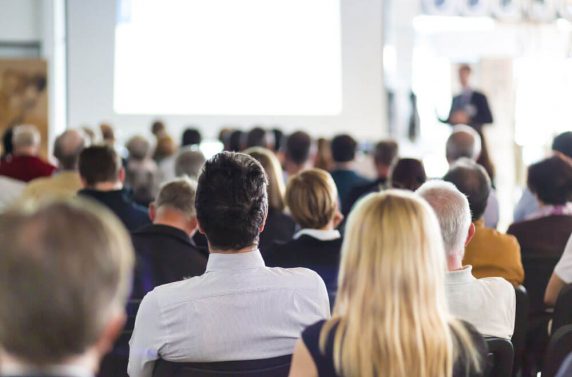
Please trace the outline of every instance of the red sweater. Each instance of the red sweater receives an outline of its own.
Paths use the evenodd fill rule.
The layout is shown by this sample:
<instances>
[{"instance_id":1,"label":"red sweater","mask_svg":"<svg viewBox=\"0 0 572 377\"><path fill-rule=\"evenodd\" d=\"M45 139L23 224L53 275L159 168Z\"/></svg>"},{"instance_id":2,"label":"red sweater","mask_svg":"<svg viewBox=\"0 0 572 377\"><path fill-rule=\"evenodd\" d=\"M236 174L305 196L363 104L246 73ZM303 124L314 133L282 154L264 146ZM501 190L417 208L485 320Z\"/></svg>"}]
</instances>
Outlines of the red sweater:
<instances>
[{"instance_id":1,"label":"red sweater","mask_svg":"<svg viewBox=\"0 0 572 377\"><path fill-rule=\"evenodd\" d=\"M28 182L36 178L51 176L56 169L56 167L35 156L13 156L0 163L0 175L12 178L21 181Z\"/></svg>"}]
</instances>

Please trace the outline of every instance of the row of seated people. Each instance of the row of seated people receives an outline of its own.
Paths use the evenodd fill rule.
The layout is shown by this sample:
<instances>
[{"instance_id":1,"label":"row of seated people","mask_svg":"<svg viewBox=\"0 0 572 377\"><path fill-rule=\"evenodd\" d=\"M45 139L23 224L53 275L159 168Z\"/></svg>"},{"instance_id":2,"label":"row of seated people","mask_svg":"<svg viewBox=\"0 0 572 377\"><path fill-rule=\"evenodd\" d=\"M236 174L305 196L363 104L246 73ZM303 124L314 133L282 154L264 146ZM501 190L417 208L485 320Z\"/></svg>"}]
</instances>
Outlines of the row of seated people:
<instances>
[{"instance_id":1,"label":"row of seated people","mask_svg":"<svg viewBox=\"0 0 572 377\"><path fill-rule=\"evenodd\" d=\"M554 148L558 155L529 168L529 186L542 203L541 210L531 213L529 220L511 227L508 232L515 233L524 250L531 250L530 243L543 236L552 243L547 245L543 240L537 243L559 256L570 233L566 221L569 216L567 205L570 176L566 158L570 143L564 134L555 139ZM469 197L473 223L476 228L475 235L467 247L463 264L473 266L473 275L477 277L503 277L516 285L523 282L522 265L520 261L520 248L514 237L506 236L484 226L482 219L491 205L490 185L486 178L470 180L465 171L457 166L457 172L451 172L444 179L454 182L461 191ZM84 171L82 178L88 187L81 194L95 198L105 204L119 215L128 229L134 230L150 223L146 211L134 205L121 190L122 170L109 148L94 148L87 150L83 159ZM300 199L282 201L281 189L275 190L281 183L279 166L273 154L264 149L256 148L246 151L262 163L271 182L268 189L269 209L267 220L267 231L262 233L259 247L266 253L274 254L273 249L288 249L284 246L272 246L276 239L272 237L267 244L271 246L262 248L264 237L274 222L278 232L286 230L282 240L289 240L296 232L297 246L303 241L309 239L321 241L320 237L328 239L332 245L341 245L341 238L335 229L341 218L339 209L327 235L318 235L309 224L302 215L296 216L292 209ZM461 157L468 157L474 160L478 155L479 138L468 128L456 127L447 143L447 159L453 163ZM394 165L391 181L394 187L415 189L426 179L413 164L398 164L407 159L403 159ZM352 160L355 155L355 141L344 135L332 141L332 150L350 157L339 158ZM375 160L378 171L388 170L381 162L383 153L391 155L388 151L397 150L394 143L380 143L376 149ZM154 248L145 237L153 239L153 232L162 233L151 227L140 229L133 237L136 241L138 233L144 241L139 243L138 251L147 248L152 252ZM65 139L78 139L73 131L68 131L56 141L56 156L61 155ZM543 222L544 217L553 222L534 237L537 225L525 227L529 221ZM350 188L349 192L361 190L368 187L373 190L379 190L383 176L379 174L378 182ZM295 223L282 213L287 203L290 208L291 214L303 231L295 232ZM328 284L330 296L335 292L335 278L321 274ZM189 234L197 234L193 227L186 227L186 234L179 235L181 240L192 245L187 239ZM555 273L549 288L559 286L552 284L566 282ZM312 261L290 260L286 268L298 264L303 265ZM147 281L140 297L157 283ZM172 281L173 277L158 278L159 284ZM351 164L344 169L339 164L335 170L349 170ZM152 220L156 215L151 205L150 213ZM278 216L272 215L270 208L275 208ZM191 276L197 272L201 272L199 268L184 277ZM316 270L320 268L314 264L307 266ZM156 267L158 261L147 265ZM308 167L308 162L297 165ZM402 187L394 182L405 182ZM104 177L103 181L98 181L98 177ZM271 221L277 217L282 221ZM288 222L288 226L284 227L284 221ZM180 279L182 275L177 275L176 280ZM517 231L524 226L524 231ZM273 263L269 258L266 263ZM410 166L404 169L399 166ZM549 289L548 293L557 290Z\"/></svg>"}]
</instances>

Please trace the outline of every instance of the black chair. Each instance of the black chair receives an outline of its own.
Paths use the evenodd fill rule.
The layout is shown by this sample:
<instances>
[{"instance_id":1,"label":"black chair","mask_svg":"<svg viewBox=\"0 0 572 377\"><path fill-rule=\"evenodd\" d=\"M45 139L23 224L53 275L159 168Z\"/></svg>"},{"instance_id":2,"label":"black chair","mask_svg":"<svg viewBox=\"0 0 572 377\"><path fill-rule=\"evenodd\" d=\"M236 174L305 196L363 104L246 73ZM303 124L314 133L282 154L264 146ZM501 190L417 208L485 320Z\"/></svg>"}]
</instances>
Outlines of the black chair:
<instances>
[{"instance_id":1,"label":"black chair","mask_svg":"<svg viewBox=\"0 0 572 377\"><path fill-rule=\"evenodd\" d=\"M511 339L514 351L513 376L516 377L520 371L522 366L522 362L525 346L526 334L528 329L529 299L526 289L522 285L515 288L516 302L516 309L514 333Z\"/></svg>"},{"instance_id":2,"label":"black chair","mask_svg":"<svg viewBox=\"0 0 572 377\"><path fill-rule=\"evenodd\" d=\"M544 359L542 374L542 377L554 377L565 359L572 350L572 325L564 325L554 332L550 339Z\"/></svg>"},{"instance_id":3,"label":"black chair","mask_svg":"<svg viewBox=\"0 0 572 377\"><path fill-rule=\"evenodd\" d=\"M545 312L544 297L545 291L549 280L560 257L558 256L530 255L522 254L522 261L525 274L525 279L523 284L526 288L529 297L530 307L530 315L534 317L534 316L538 315L542 316Z\"/></svg>"},{"instance_id":4,"label":"black chair","mask_svg":"<svg viewBox=\"0 0 572 377\"><path fill-rule=\"evenodd\" d=\"M561 327L565 325L572 324L572 284L569 284L562 288L562 289L558 296L557 300L555 304L552 325L551 332L554 333Z\"/></svg>"},{"instance_id":5,"label":"black chair","mask_svg":"<svg viewBox=\"0 0 572 377\"><path fill-rule=\"evenodd\" d=\"M511 376L513 369L514 350L511 341L507 339L495 337L484 337L488 348L488 361L487 370L485 374L486 377L504 377Z\"/></svg>"},{"instance_id":6,"label":"black chair","mask_svg":"<svg viewBox=\"0 0 572 377\"><path fill-rule=\"evenodd\" d=\"M266 359L238 361L187 363L181 363L158 360L155 365L153 373L153 377L222 377L226 376L251 377L287 377L289 372L292 356L290 355L283 356Z\"/></svg>"}]
</instances>

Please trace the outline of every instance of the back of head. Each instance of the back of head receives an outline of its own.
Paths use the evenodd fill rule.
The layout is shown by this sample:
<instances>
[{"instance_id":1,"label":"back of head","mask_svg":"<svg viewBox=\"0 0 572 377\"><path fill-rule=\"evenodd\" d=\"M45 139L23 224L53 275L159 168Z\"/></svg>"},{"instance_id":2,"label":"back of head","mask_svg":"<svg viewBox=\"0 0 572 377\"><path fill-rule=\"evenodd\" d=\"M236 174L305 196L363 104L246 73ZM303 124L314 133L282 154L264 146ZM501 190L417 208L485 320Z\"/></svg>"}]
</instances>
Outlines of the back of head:
<instances>
[{"instance_id":1,"label":"back of head","mask_svg":"<svg viewBox=\"0 0 572 377\"><path fill-rule=\"evenodd\" d=\"M260 127L255 127L246 134L245 143L244 148L258 147L262 147L266 148L270 145L269 140L269 136L266 130Z\"/></svg>"},{"instance_id":2,"label":"back of head","mask_svg":"<svg viewBox=\"0 0 572 377\"><path fill-rule=\"evenodd\" d=\"M140 135L136 135L129 139L127 143L126 142L126 147L129 153L129 158L137 161L141 161L148 157L150 152L151 146L148 140L144 137Z\"/></svg>"},{"instance_id":3,"label":"back of head","mask_svg":"<svg viewBox=\"0 0 572 377\"><path fill-rule=\"evenodd\" d=\"M197 128L188 128L186 129L185 129L182 135L181 145L183 146L187 146L200 145L202 141L202 136L200 132Z\"/></svg>"},{"instance_id":4,"label":"back of head","mask_svg":"<svg viewBox=\"0 0 572 377\"><path fill-rule=\"evenodd\" d=\"M58 161L60 169L72 171L78 169L79 156L80 154L88 143L84 136L83 132L76 130L69 130L64 132L56 138L54 145L54 155Z\"/></svg>"},{"instance_id":5,"label":"back of head","mask_svg":"<svg viewBox=\"0 0 572 377\"><path fill-rule=\"evenodd\" d=\"M175 154L177 147L172 137L168 135L163 135L158 137L154 152L153 157L156 161L160 161Z\"/></svg>"},{"instance_id":6,"label":"back of head","mask_svg":"<svg viewBox=\"0 0 572 377\"><path fill-rule=\"evenodd\" d=\"M543 203L549 205L562 205L572 199L572 165L559 156L553 156L531 165L528 169L528 175L527 184L529 188L538 198Z\"/></svg>"},{"instance_id":7,"label":"back of head","mask_svg":"<svg viewBox=\"0 0 572 377\"><path fill-rule=\"evenodd\" d=\"M433 209L439 222L445 250L448 255L457 255L461 257L464 255L464 247L465 243L471 223L471 213L468 200L465 195L458 190L452 183L437 180L425 182L417 191L417 194L426 200Z\"/></svg>"},{"instance_id":8,"label":"back of head","mask_svg":"<svg viewBox=\"0 0 572 377\"><path fill-rule=\"evenodd\" d=\"M568 157L572 158L572 132L568 131L560 134L554 138L552 145L552 150L563 154Z\"/></svg>"},{"instance_id":9,"label":"back of head","mask_svg":"<svg viewBox=\"0 0 572 377\"><path fill-rule=\"evenodd\" d=\"M111 146L105 145L99 145L86 148L80 153L79 162L79 171L80 175L87 185L87 186L92 187L99 183L110 182L117 182L119 179L119 173L122 167L120 158L116 152Z\"/></svg>"},{"instance_id":10,"label":"back of head","mask_svg":"<svg viewBox=\"0 0 572 377\"><path fill-rule=\"evenodd\" d=\"M413 193L402 191L388 190L382 193L371 194L358 202L348 219L342 251L338 292L333 317L339 324L334 352L337 369L340 375L379 376L450 376L453 364L452 348L447 307L444 289L445 256L437 220L429 205Z\"/></svg>"},{"instance_id":11,"label":"back of head","mask_svg":"<svg viewBox=\"0 0 572 377\"><path fill-rule=\"evenodd\" d=\"M471 127L464 125L456 125L454 128L446 143L446 154L447 160L451 163L461 158L468 158L475 161L477 160L481 153L481 139L478 133Z\"/></svg>"},{"instance_id":12,"label":"back of head","mask_svg":"<svg viewBox=\"0 0 572 377\"><path fill-rule=\"evenodd\" d=\"M199 177L196 200L197 219L209 242L210 247L219 250L237 250L257 244L261 227L263 226L267 213L268 207L266 187L268 183L263 167L253 158L245 154L228 152L222 152L209 159L205 164Z\"/></svg>"},{"instance_id":13,"label":"back of head","mask_svg":"<svg viewBox=\"0 0 572 377\"><path fill-rule=\"evenodd\" d=\"M41 137L39 132L37 128L33 125L20 125L13 128L12 141L14 153L18 153L20 150L28 148L38 148L41 141Z\"/></svg>"},{"instance_id":14,"label":"back of head","mask_svg":"<svg viewBox=\"0 0 572 377\"><path fill-rule=\"evenodd\" d=\"M297 131L288 136L285 146L285 156L287 160L297 165L302 165L306 163L309 159L312 146L312 140L309 134L303 131Z\"/></svg>"},{"instance_id":15,"label":"back of head","mask_svg":"<svg viewBox=\"0 0 572 377\"><path fill-rule=\"evenodd\" d=\"M244 134L243 131L239 130L235 130L230 133L229 138L228 145L230 153L231 152L240 152L242 149L242 139Z\"/></svg>"},{"instance_id":16,"label":"back of head","mask_svg":"<svg viewBox=\"0 0 572 377\"><path fill-rule=\"evenodd\" d=\"M175 173L177 177L183 176L185 175L191 178L197 178L205 162L205 158L203 153L199 150L194 147L187 147L180 151L175 161Z\"/></svg>"},{"instance_id":17,"label":"back of head","mask_svg":"<svg viewBox=\"0 0 572 377\"><path fill-rule=\"evenodd\" d=\"M309 169L297 174L289 179L285 196L287 204L294 219L302 228L315 229L323 229L334 217L338 208L338 192L334 181L329 173L320 169Z\"/></svg>"},{"instance_id":18,"label":"back of head","mask_svg":"<svg viewBox=\"0 0 572 377\"><path fill-rule=\"evenodd\" d=\"M491 182L489 177L484 168L473 161L465 158L462 158L452 165L450 169L443 178L445 181L453 183L459 191L463 193L468 199L472 215L472 221L476 221L482 217L485 211L491 189Z\"/></svg>"},{"instance_id":19,"label":"back of head","mask_svg":"<svg viewBox=\"0 0 572 377\"><path fill-rule=\"evenodd\" d=\"M355 158L357 147L357 143L355 139L349 135L345 134L334 136L331 142L331 151L334 162L339 163L352 162Z\"/></svg>"},{"instance_id":20,"label":"back of head","mask_svg":"<svg viewBox=\"0 0 572 377\"><path fill-rule=\"evenodd\" d=\"M278 128L274 128L270 131L272 132L272 137L274 142L273 145L273 151L276 152L280 151L282 148L284 140L285 139L284 134L282 130Z\"/></svg>"},{"instance_id":21,"label":"back of head","mask_svg":"<svg viewBox=\"0 0 572 377\"><path fill-rule=\"evenodd\" d=\"M378 165L386 166L388 167L392 165L397 158L399 149L398 145L395 141L391 140L384 140L377 143L374 150L374 162Z\"/></svg>"},{"instance_id":22,"label":"back of head","mask_svg":"<svg viewBox=\"0 0 572 377\"><path fill-rule=\"evenodd\" d=\"M151 127L151 131L154 136L158 137L164 135L166 132L166 127L163 121L159 120L155 120L152 124Z\"/></svg>"},{"instance_id":23,"label":"back of head","mask_svg":"<svg viewBox=\"0 0 572 377\"><path fill-rule=\"evenodd\" d=\"M182 177L165 183L161 187L155 201L155 205L158 211L164 208L169 208L180 212L190 219L196 217L195 201L197 186L197 182L186 177Z\"/></svg>"},{"instance_id":24,"label":"back of head","mask_svg":"<svg viewBox=\"0 0 572 377\"><path fill-rule=\"evenodd\" d=\"M258 161L264 169L268 180L268 184L267 188L268 192L268 204L269 208L279 211L283 211L285 207L284 196L285 190L284 185L282 168L279 161L273 152L265 148L259 147L253 147L244 151L244 153L249 155Z\"/></svg>"},{"instance_id":25,"label":"back of head","mask_svg":"<svg viewBox=\"0 0 572 377\"><path fill-rule=\"evenodd\" d=\"M414 191L422 185L427 179L426 173L422 161L410 158L404 158L398 160L391 172L390 181L392 188L402 189Z\"/></svg>"},{"instance_id":26,"label":"back of head","mask_svg":"<svg viewBox=\"0 0 572 377\"><path fill-rule=\"evenodd\" d=\"M115 141L115 133L113 128L111 124L106 123L102 123L99 127L103 141L109 144L113 144Z\"/></svg>"},{"instance_id":27,"label":"back of head","mask_svg":"<svg viewBox=\"0 0 572 377\"><path fill-rule=\"evenodd\" d=\"M28 207L14 208L0 216L0 241L3 247L0 257L0 341L5 352L24 363L41 367L63 364L94 347L108 323L122 313L129 291L133 262L133 252L129 236L120 222L108 211L95 204L76 199L72 201L51 203L37 209Z\"/></svg>"}]
</instances>

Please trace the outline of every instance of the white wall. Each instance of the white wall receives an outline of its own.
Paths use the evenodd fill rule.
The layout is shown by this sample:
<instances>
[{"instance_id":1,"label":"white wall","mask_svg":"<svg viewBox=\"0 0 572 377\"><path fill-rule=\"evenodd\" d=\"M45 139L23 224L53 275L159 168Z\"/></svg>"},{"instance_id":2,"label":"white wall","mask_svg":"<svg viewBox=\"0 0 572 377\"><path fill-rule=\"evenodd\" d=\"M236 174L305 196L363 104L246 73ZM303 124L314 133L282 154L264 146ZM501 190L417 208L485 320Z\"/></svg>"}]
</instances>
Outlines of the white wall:
<instances>
[{"instance_id":1,"label":"white wall","mask_svg":"<svg viewBox=\"0 0 572 377\"><path fill-rule=\"evenodd\" d=\"M40 0L0 0L0 42L39 42L42 38L42 28L40 6Z\"/></svg>"},{"instance_id":2,"label":"white wall","mask_svg":"<svg viewBox=\"0 0 572 377\"><path fill-rule=\"evenodd\" d=\"M342 0L342 45L343 85L343 112L338 116L274 116L270 117L250 116L171 116L162 113L155 116L120 115L113 113L113 85L114 39L116 0L100 0L96 1L68 0L68 78L69 86L68 119L70 127L86 124L94 126L103 121L110 121L118 127L120 138L135 133L147 132L151 121L157 117L165 119L171 132L178 133L187 124L200 124L207 136L215 136L221 126L230 124L247 128L255 124L280 125L286 130L305 129L315 135L331 135L338 132L350 132L359 137L376 139L385 135L386 127L382 64L382 0L362 1Z\"/></svg>"}]
</instances>

